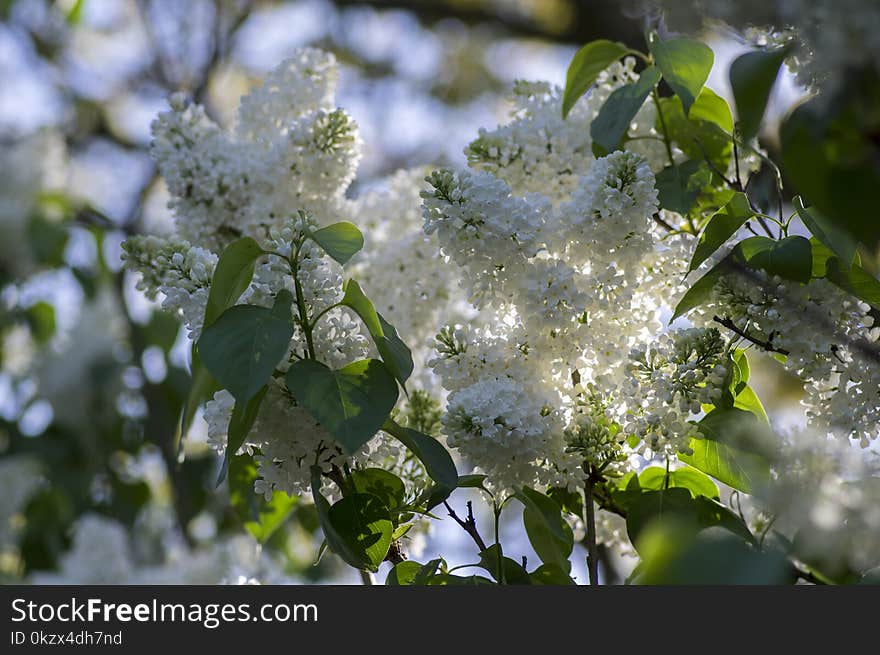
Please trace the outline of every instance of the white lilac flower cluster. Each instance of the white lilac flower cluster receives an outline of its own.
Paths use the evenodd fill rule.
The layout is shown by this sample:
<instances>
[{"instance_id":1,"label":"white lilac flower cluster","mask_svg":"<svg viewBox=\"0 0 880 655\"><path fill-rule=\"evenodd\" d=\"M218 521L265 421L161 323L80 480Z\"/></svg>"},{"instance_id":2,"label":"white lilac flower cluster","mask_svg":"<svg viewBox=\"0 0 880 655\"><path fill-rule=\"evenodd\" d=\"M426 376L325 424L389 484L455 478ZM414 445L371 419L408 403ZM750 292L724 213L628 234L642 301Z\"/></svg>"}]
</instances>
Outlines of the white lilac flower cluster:
<instances>
[{"instance_id":1,"label":"white lilac flower cluster","mask_svg":"<svg viewBox=\"0 0 880 655\"><path fill-rule=\"evenodd\" d=\"M699 403L720 380L718 333L700 330L647 347L663 329L659 315L674 305L686 265L686 243L660 233L653 218L659 208L653 175L669 162L654 129L654 107L650 98L635 117L629 134L649 139L628 141L642 151L623 150L598 159L593 156L589 125L612 90L637 78L629 60L612 65L599 79L596 87L562 120L560 91L543 84L516 84L513 121L493 131L481 130L479 138L467 148L469 169L436 171L427 178L431 188L422 194L425 232L438 237L444 256L461 270L462 285L478 314L468 327L448 326L437 337L438 356L430 363L450 396L442 425L451 445L488 477L487 484L503 492L524 485L577 486L585 457L597 465L625 459L626 435L642 436L639 452L676 451L694 431L678 429L700 412ZM626 356L634 347L649 353L658 370L647 377L627 365ZM675 413L674 425L662 428L656 422L668 417L656 405L671 402ZM670 380L686 371L687 384L678 387Z\"/></svg>"},{"instance_id":2,"label":"white lilac flower cluster","mask_svg":"<svg viewBox=\"0 0 880 655\"><path fill-rule=\"evenodd\" d=\"M631 425L631 429L655 451L663 447L671 456L677 451L687 452L690 439L699 436L698 427L689 420L701 412L704 404L716 404L720 397L728 371L722 359L727 345L717 329L690 328L661 336L646 348L633 350L630 354L630 388L632 392L631 407L644 408Z\"/></svg>"},{"instance_id":3,"label":"white lilac flower cluster","mask_svg":"<svg viewBox=\"0 0 880 655\"><path fill-rule=\"evenodd\" d=\"M224 247L239 236L251 236L266 251L289 257L294 243L301 243L305 226L314 228L345 220L387 222L377 254L363 255L354 265L367 293L373 295L385 317L398 325L403 339L410 340L409 331L426 342L440 312L457 297L436 243L425 238L420 226L418 189L411 174L401 172L378 190L350 200L345 194L354 177L361 152L357 126L344 111L333 106L338 68L332 54L305 48L271 72L261 86L242 98L235 127L228 131L214 123L200 106L188 103L182 96L171 97L171 109L154 121L152 153L169 188L176 229L171 238L137 237L124 244L126 264L142 276L138 287L152 297L162 296L162 307L179 315L193 340L199 337L214 268ZM334 439L299 406L280 382L272 382L243 449L254 454L258 467L257 491L270 497L276 489L296 495L310 489L309 467L317 462L327 470L345 464L391 468L403 461L403 450L379 433L350 459L344 458ZM324 313L313 337L318 360L336 369L371 354L373 347L358 319L341 307ZM299 255L298 279L310 316L315 317L343 297L343 270L311 240L304 240ZM280 290L294 291L296 281L283 257L269 256L258 260L253 280L238 302L269 307ZM219 391L204 410L210 444L222 453L234 401L228 391ZM297 326L282 371L296 354L305 352L305 336Z\"/></svg>"},{"instance_id":4,"label":"white lilac flower cluster","mask_svg":"<svg viewBox=\"0 0 880 655\"><path fill-rule=\"evenodd\" d=\"M822 563L824 571L864 571L880 567L880 460L875 453L866 453L839 439L830 438L808 430L801 430L795 435L785 435L779 459L785 463L771 485L756 491L754 502L774 530L791 538L798 557L808 562Z\"/></svg>"},{"instance_id":5,"label":"white lilac flower cluster","mask_svg":"<svg viewBox=\"0 0 880 655\"><path fill-rule=\"evenodd\" d=\"M721 21L743 32L746 37L760 45L784 45L795 48L786 62L796 74L800 83L808 87L829 89L842 81L848 69L866 66L876 69L880 56L880 5L870 0L749 0L734 3L723 0L695 0L691 2L660 2L672 27L694 28L694 18L700 16Z\"/></svg>"},{"instance_id":6,"label":"white lilac flower cluster","mask_svg":"<svg viewBox=\"0 0 880 655\"><path fill-rule=\"evenodd\" d=\"M748 330L751 336L785 353L784 366L801 379L805 386L805 404L810 425L815 429L857 439L864 448L878 436L880 421L880 361L859 351L859 346L876 350L880 333L868 306L824 279L814 279L805 285L756 272L733 272L717 281L711 300L699 308L696 320L708 325L719 315Z\"/></svg>"},{"instance_id":7,"label":"white lilac flower cluster","mask_svg":"<svg viewBox=\"0 0 880 655\"><path fill-rule=\"evenodd\" d=\"M127 266L141 274L136 287L152 300L162 295L161 308L175 315L186 325L191 338L196 341L200 335L212 277L219 257L207 249L191 245L188 241L176 238L161 238L154 236L133 237L122 244Z\"/></svg>"}]
</instances>

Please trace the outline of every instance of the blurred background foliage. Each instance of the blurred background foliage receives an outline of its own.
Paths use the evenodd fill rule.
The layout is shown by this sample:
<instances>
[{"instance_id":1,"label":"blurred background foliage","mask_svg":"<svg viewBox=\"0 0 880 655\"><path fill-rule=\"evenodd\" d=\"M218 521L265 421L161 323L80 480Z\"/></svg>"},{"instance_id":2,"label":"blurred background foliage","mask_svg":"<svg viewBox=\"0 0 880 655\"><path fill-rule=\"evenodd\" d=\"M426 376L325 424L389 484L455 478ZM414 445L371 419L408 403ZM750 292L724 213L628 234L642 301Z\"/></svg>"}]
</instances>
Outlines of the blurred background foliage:
<instances>
[{"instance_id":1,"label":"blurred background foliage","mask_svg":"<svg viewBox=\"0 0 880 655\"><path fill-rule=\"evenodd\" d=\"M0 0L0 281L2 356L0 379L0 523L0 579L12 580L55 568L71 543L72 525L87 512L111 517L137 537L139 561L160 563L170 547L188 550L242 529L243 517L223 494L214 491L218 462L206 447L201 420L181 444L175 429L189 387L187 343L173 318L157 311L134 290L134 280L120 271L120 243L128 234L166 232L170 225L166 191L147 152L150 123L173 90L185 90L222 122L230 122L240 99L266 72L298 47L309 44L334 51L341 63L338 103L357 119L366 148L357 184L363 186L404 166L464 164L462 150L482 126L492 127L508 115L507 92L515 78L546 79L561 86L570 57L581 44L601 37L644 48L643 21L629 4L606 0L406 0L398 1L300 0L284 2L261 0ZM331 556L312 566L319 543L313 509L305 504L267 543L285 575L298 580L338 580L342 566ZM798 384L788 383L771 364L755 371L756 385L774 389L762 396L779 416L797 397ZM789 76L775 102L776 115L799 94ZM719 68L744 46L722 39L718 40ZM725 69L709 80L716 88L725 84ZM214 581L230 577L221 570Z\"/></svg>"}]
</instances>

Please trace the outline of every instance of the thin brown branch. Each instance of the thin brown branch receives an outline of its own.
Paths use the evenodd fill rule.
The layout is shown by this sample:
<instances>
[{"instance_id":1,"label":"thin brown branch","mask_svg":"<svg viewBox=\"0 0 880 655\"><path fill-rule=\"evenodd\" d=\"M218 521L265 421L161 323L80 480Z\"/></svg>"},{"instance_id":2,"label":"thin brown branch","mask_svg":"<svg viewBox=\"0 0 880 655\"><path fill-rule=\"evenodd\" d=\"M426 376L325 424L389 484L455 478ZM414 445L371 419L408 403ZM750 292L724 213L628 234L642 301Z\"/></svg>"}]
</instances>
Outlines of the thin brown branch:
<instances>
[{"instance_id":1,"label":"thin brown branch","mask_svg":"<svg viewBox=\"0 0 880 655\"><path fill-rule=\"evenodd\" d=\"M472 501L467 501L468 515L466 519L461 519L450 505L444 500L444 505L448 511L448 515L472 538L481 552L486 550L487 546L479 533L473 513Z\"/></svg>"},{"instance_id":2,"label":"thin brown branch","mask_svg":"<svg viewBox=\"0 0 880 655\"><path fill-rule=\"evenodd\" d=\"M772 343L772 334L770 339L763 340L751 334L746 330L738 327L732 320L726 317L724 319L714 314L713 321L732 331L743 338L766 351L779 353L787 356L791 353L786 349L775 347Z\"/></svg>"}]
</instances>

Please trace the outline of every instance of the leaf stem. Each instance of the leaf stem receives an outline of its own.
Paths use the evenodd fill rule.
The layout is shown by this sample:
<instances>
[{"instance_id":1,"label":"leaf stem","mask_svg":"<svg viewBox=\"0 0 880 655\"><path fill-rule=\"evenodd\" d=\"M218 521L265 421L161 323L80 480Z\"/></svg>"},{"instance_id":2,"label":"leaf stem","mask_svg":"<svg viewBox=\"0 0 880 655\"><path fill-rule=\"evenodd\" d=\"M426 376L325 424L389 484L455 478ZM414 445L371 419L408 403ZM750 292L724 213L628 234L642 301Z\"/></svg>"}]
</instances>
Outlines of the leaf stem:
<instances>
[{"instance_id":1,"label":"leaf stem","mask_svg":"<svg viewBox=\"0 0 880 655\"><path fill-rule=\"evenodd\" d=\"M302 286L298 278L299 259L304 241L298 241L294 255L291 260L291 269L293 276L295 288L297 306L301 325L305 335L309 357L311 359L316 359L316 355L312 335L312 327L309 322L307 309Z\"/></svg>"},{"instance_id":2,"label":"leaf stem","mask_svg":"<svg viewBox=\"0 0 880 655\"><path fill-rule=\"evenodd\" d=\"M599 585L598 570L599 557L596 537L595 508L593 502L593 497L594 483L593 474L589 465L585 463L584 470L586 474L584 492L585 497L584 500L587 554L587 565L589 576L589 581L591 585Z\"/></svg>"}]
</instances>

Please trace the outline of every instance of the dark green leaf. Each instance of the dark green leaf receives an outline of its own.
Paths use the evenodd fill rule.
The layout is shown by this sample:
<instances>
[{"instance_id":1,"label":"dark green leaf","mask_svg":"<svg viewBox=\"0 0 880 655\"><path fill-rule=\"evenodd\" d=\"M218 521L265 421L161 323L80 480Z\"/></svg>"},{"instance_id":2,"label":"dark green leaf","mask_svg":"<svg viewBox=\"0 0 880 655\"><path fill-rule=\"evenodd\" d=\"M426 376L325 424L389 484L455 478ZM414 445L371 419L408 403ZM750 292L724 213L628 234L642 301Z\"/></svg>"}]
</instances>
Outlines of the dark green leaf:
<instances>
[{"instance_id":1,"label":"dark green leaf","mask_svg":"<svg viewBox=\"0 0 880 655\"><path fill-rule=\"evenodd\" d=\"M480 566L489 572L497 582L510 585L530 585L531 581L528 574L521 564L508 557L503 556L502 550L499 545L494 544L480 553Z\"/></svg>"},{"instance_id":2,"label":"dark green leaf","mask_svg":"<svg viewBox=\"0 0 880 655\"><path fill-rule=\"evenodd\" d=\"M367 359L354 362L338 370L332 370L323 364L314 360L298 360L291 366L285 377L287 386L301 406L307 409L323 428L330 432L348 454L353 454L383 426L398 398L398 387L393 377L381 360Z\"/></svg>"},{"instance_id":3,"label":"dark green leaf","mask_svg":"<svg viewBox=\"0 0 880 655\"><path fill-rule=\"evenodd\" d=\"M685 526L664 523L646 531L640 543L640 552L643 562L636 580L636 584L667 585L776 585L795 583L794 570L781 552L772 549L758 550L738 537L718 528L711 528L694 533Z\"/></svg>"},{"instance_id":4,"label":"dark green leaf","mask_svg":"<svg viewBox=\"0 0 880 655\"><path fill-rule=\"evenodd\" d=\"M335 260L341 265L345 265L355 254L361 250L364 244L364 238L360 230L353 223L342 221L317 230L310 234L311 238L317 243Z\"/></svg>"},{"instance_id":5,"label":"dark green leaf","mask_svg":"<svg viewBox=\"0 0 880 655\"><path fill-rule=\"evenodd\" d=\"M656 64L668 84L681 100L686 116L699 95L712 68L714 57L712 50L705 44L689 38L679 37L663 40L654 32L649 35L649 48Z\"/></svg>"},{"instance_id":6,"label":"dark green leaf","mask_svg":"<svg viewBox=\"0 0 880 655\"><path fill-rule=\"evenodd\" d=\"M286 290L280 290L271 309L249 305L237 305L227 310L204 330L198 342L198 351L203 366L239 401L247 401L267 382L289 347L294 328L292 321L292 295Z\"/></svg>"},{"instance_id":7,"label":"dark green leaf","mask_svg":"<svg viewBox=\"0 0 880 655\"><path fill-rule=\"evenodd\" d=\"M728 105L723 99L708 88L704 88L691 108L689 116L685 116L681 100L677 97L661 98L659 104L670 139L692 160L710 160L716 169L726 171L733 151L733 143L730 135L733 130L733 120ZM663 125L658 114L656 129L662 134Z\"/></svg>"},{"instance_id":8,"label":"dark green leaf","mask_svg":"<svg viewBox=\"0 0 880 655\"><path fill-rule=\"evenodd\" d=\"M515 495L524 504L523 522L529 541L542 562L556 564L567 572L571 565L569 560L573 547L573 532L563 517L561 507L552 499L528 487L525 487Z\"/></svg>"},{"instance_id":9,"label":"dark green leaf","mask_svg":"<svg viewBox=\"0 0 880 655\"><path fill-rule=\"evenodd\" d=\"M364 493L357 493L346 496L330 507L328 514L329 522L334 526L336 533L345 541L347 546L370 571L376 571L387 555L392 541L393 524L387 507L375 495Z\"/></svg>"},{"instance_id":10,"label":"dark green leaf","mask_svg":"<svg viewBox=\"0 0 880 655\"><path fill-rule=\"evenodd\" d=\"M393 526L388 510L377 497L367 494L355 494L345 497L331 507L320 491L322 484L320 467L311 466L311 484L313 497L323 532L329 548L351 566L363 570L376 571L390 549Z\"/></svg>"},{"instance_id":11,"label":"dark green leaf","mask_svg":"<svg viewBox=\"0 0 880 655\"><path fill-rule=\"evenodd\" d=\"M351 477L354 490L360 493L368 493L377 497L391 510L403 506L406 490L403 481L391 472L377 468L368 468L352 470Z\"/></svg>"},{"instance_id":12,"label":"dark green leaf","mask_svg":"<svg viewBox=\"0 0 880 655\"><path fill-rule=\"evenodd\" d=\"M449 453L438 440L413 429L401 426L389 418L382 427L383 430L394 437L402 443L420 460L428 474L435 483L429 502L429 508L443 501L458 485L459 479L455 465Z\"/></svg>"},{"instance_id":13,"label":"dark green leaf","mask_svg":"<svg viewBox=\"0 0 880 655\"><path fill-rule=\"evenodd\" d=\"M344 305L354 310L360 317L370 333L383 360L394 376L403 385L412 373L413 367L413 362L410 350L398 335L396 329L392 326L378 313L370 300L363 292L355 280L350 280L346 283L344 296L340 304Z\"/></svg>"},{"instance_id":14,"label":"dark green leaf","mask_svg":"<svg viewBox=\"0 0 880 655\"><path fill-rule=\"evenodd\" d=\"M806 284L811 279L813 263L811 244L805 237L795 235L778 240L757 236L748 238L740 242L736 248L737 255L741 256L746 266L751 268L762 269L772 275L777 275L785 279L800 282Z\"/></svg>"},{"instance_id":15,"label":"dark green leaf","mask_svg":"<svg viewBox=\"0 0 880 655\"><path fill-rule=\"evenodd\" d=\"M252 427L258 415L260 406L269 387L264 385L254 396L245 402L236 401L229 422L227 437L227 445L217 482L217 487L221 484L226 476L230 458L234 458L237 452L244 442Z\"/></svg>"},{"instance_id":16,"label":"dark green leaf","mask_svg":"<svg viewBox=\"0 0 880 655\"><path fill-rule=\"evenodd\" d=\"M483 488L486 476L481 474L469 474L467 475L463 475L458 478L457 488Z\"/></svg>"},{"instance_id":17,"label":"dark green leaf","mask_svg":"<svg viewBox=\"0 0 880 655\"><path fill-rule=\"evenodd\" d=\"M250 237L244 237L229 244L224 250L220 257L214 272L205 313L204 322L205 327L210 326L222 313L235 304L241 295L248 287L253 277L256 260L263 252L259 245Z\"/></svg>"},{"instance_id":18,"label":"dark green leaf","mask_svg":"<svg viewBox=\"0 0 880 655\"><path fill-rule=\"evenodd\" d=\"M692 525L696 529L718 526L749 540L754 539L741 519L723 505L704 496L693 497L688 489L672 488L658 491L644 491L636 502L632 503L628 509L626 522L628 535L633 544L640 548L639 538L642 532L648 525L661 520Z\"/></svg>"},{"instance_id":19,"label":"dark green leaf","mask_svg":"<svg viewBox=\"0 0 880 655\"><path fill-rule=\"evenodd\" d=\"M699 238L698 242L691 260L689 271L693 271L719 248L745 224L753 215L748 199L743 193L736 193L726 205L711 217Z\"/></svg>"},{"instance_id":20,"label":"dark green leaf","mask_svg":"<svg viewBox=\"0 0 880 655\"><path fill-rule=\"evenodd\" d=\"M793 199L794 206L799 216L805 225L818 240L833 251L839 258L844 267L848 267L852 264L856 254L857 242L845 231L837 227L815 208L805 208L799 195Z\"/></svg>"},{"instance_id":21,"label":"dark green leaf","mask_svg":"<svg viewBox=\"0 0 880 655\"><path fill-rule=\"evenodd\" d=\"M219 384L201 363L196 346L191 347L191 385L181 413L181 419L177 427L176 441L180 447L183 438L189 429L198 407L205 402L217 391L221 388Z\"/></svg>"},{"instance_id":22,"label":"dark green leaf","mask_svg":"<svg viewBox=\"0 0 880 655\"><path fill-rule=\"evenodd\" d=\"M601 39L587 44L580 49L574 56L568 68L562 106L563 119L565 118L578 99L591 87L601 72L630 51L624 44Z\"/></svg>"},{"instance_id":23,"label":"dark green leaf","mask_svg":"<svg viewBox=\"0 0 880 655\"><path fill-rule=\"evenodd\" d=\"M578 491L570 491L564 487L552 487L547 490L547 496L553 499L566 512L578 517L583 517L584 513L583 498L582 494Z\"/></svg>"},{"instance_id":24,"label":"dark green leaf","mask_svg":"<svg viewBox=\"0 0 880 655\"><path fill-rule=\"evenodd\" d=\"M872 275L857 265L846 267L836 258L827 259L825 277L837 286L873 307L880 307L880 282Z\"/></svg>"},{"instance_id":25,"label":"dark green leaf","mask_svg":"<svg viewBox=\"0 0 880 655\"><path fill-rule=\"evenodd\" d=\"M634 83L616 89L608 98L593 121L590 130L594 145L594 149L597 145L602 151L609 153L619 149L635 116L660 79L660 73L658 69L652 66L642 71L639 80Z\"/></svg>"},{"instance_id":26,"label":"dark green leaf","mask_svg":"<svg viewBox=\"0 0 880 655\"><path fill-rule=\"evenodd\" d=\"M667 166L656 175L656 185L660 207L686 216L694 206L703 188L711 182L711 171L703 161L689 160L680 164Z\"/></svg>"},{"instance_id":27,"label":"dark green leaf","mask_svg":"<svg viewBox=\"0 0 880 655\"><path fill-rule=\"evenodd\" d=\"M566 570L555 564L544 563L534 571L529 574L532 584L537 585L559 586L564 585L576 585L575 581L571 578Z\"/></svg>"},{"instance_id":28,"label":"dark green leaf","mask_svg":"<svg viewBox=\"0 0 880 655\"><path fill-rule=\"evenodd\" d=\"M880 240L875 199L880 183L880 170L876 136L878 128L877 108L880 104L880 80L873 67L865 67L841 78L831 96L812 99L798 106L785 120L780 130L781 158L786 180L792 192L803 196L804 204L822 213L835 228L846 232L873 249Z\"/></svg>"},{"instance_id":29,"label":"dark green leaf","mask_svg":"<svg viewBox=\"0 0 880 655\"><path fill-rule=\"evenodd\" d=\"M690 287L677 304L670 322L683 315L692 309L707 301L712 295L716 284L727 271L727 263L724 261L717 265L700 278L694 283Z\"/></svg>"},{"instance_id":30,"label":"dark green leaf","mask_svg":"<svg viewBox=\"0 0 880 655\"><path fill-rule=\"evenodd\" d=\"M731 64L729 75L739 121L739 127L743 140L748 141L758 133L772 89L787 52L785 48L774 50L761 50L747 53L740 56Z\"/></svg>"}]
</instances>

